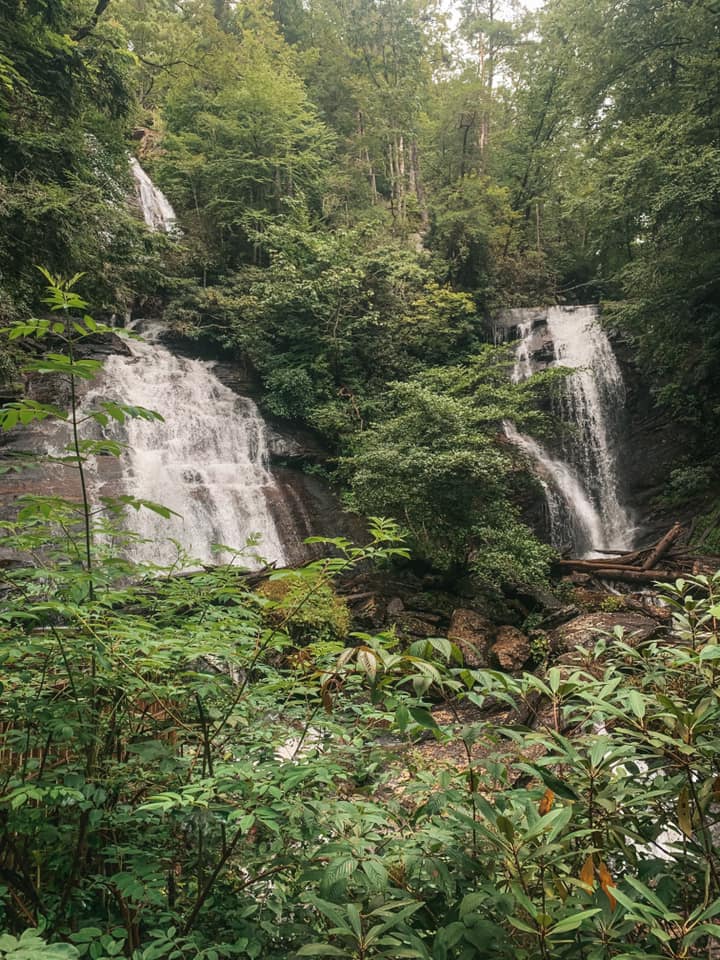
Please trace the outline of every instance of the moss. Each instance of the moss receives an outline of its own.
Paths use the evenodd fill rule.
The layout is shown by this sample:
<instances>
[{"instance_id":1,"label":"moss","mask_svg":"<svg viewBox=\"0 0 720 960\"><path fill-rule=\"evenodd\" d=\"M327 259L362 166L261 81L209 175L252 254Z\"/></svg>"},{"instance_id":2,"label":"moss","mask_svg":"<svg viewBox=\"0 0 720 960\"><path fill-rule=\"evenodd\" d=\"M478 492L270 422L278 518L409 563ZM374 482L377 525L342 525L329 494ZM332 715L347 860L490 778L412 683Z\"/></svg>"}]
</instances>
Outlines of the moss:
<instances>
[{"instance_id":1,"label":"moss","mask_svg":"<svg viewBox=\"0 0 720 960\"><path fill-rule=\"evenodd\" d=\"M692 544L704 553L716 555L720 553L720 502L720 495L718 495L712 508L696 518L695 529Z\"/></svg>"},{"instance_id":2,"label":"moss","mask_svg":"<svg viewBox=\"0 0 720 960\"><path fill-rule=\"evenodd\" d=\"M257 591L267 601L263 615L270 626L284 629L297 645L304 646L311 644L330 644L345 641L350 628L350 615L346 602L336 594L331 585L316 577L311 579L298 574L278 579L268 580Z\"/></svg>"}]
</instances>

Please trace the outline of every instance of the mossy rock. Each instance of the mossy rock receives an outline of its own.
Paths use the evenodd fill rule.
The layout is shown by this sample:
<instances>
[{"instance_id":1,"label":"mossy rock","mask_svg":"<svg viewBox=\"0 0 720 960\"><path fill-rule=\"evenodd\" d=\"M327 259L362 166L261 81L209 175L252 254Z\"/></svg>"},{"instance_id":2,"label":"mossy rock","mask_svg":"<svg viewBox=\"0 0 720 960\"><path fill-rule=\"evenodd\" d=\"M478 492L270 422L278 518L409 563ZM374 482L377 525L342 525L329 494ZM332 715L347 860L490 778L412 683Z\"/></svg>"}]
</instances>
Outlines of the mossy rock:
<instances>
[{"instance_id":1,"label":"mossy rock","mask_svg":"<svg viewBox=\"0 0 720 960\"><path fill-rule=\"evenodd\" d=\"M330 584L320 579L298 574L268 580L259 587L258 594L266 600L263 614L269 626L284 630L298 647L321 643L344 642L350 630L350 613L346 601L337 595Z\"/></svg>"}]
</instances>

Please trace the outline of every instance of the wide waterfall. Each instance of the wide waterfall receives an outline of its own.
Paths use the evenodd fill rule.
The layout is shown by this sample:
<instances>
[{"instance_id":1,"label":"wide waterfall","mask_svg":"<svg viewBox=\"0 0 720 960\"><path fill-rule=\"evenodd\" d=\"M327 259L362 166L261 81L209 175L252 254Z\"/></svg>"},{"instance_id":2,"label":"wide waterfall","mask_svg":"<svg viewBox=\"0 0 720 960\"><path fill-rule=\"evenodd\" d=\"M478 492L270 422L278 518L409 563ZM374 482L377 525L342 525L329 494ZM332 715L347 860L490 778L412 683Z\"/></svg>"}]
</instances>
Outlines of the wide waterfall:
<instances>
[{"instance_id":1,"label":"wide waterfall","mask_svg":"<svg viewBox=\"0 0 720 960\"><path fill-rule=\"evenodd\" d=\"M617 428L625 398L622 376L608 339L599 322L597 306L553 307L544 310L507 310L503 315L503 323L515 328L518 339L513 379L517 382L548 366L571 367L575 372L567 377L554 411L566 426L559 455L553 455L534 439L521 434L511 425L506 425L506 434L531 460L545 492L551 540L556 547L571 547L578 555L590 554L594 551L620 551L632 547L635 526L632 516L621 500L616 440Z\"/></svg>"},{"instance_id":2,"label":"wide waterfall","mask_svg":"<svg viewBox=\"0 0 720 960\"><path fill-rule=\"evenodd\" d=\"M269 469L268 430L254 402L225 387L212 372L212 363L177 356L152 337L158 326L148 325L143 333L148 339L131 342L132 356L111 355L105 363L102 376L83 401L88 409L102 400L119 400L159 412L165 422L132 419L112 426L112 435L128 444L123 457L122 492L167 506L179 515L166 519L147 509L132 514L130 526L148 542L138 542L131 547L132 558L166 564L174 562L178 551L171 541L176 540L194 559L206 564L229 560L228 552L213 553L213 543L241 549L250 537L260 537L255 552L266 560L284 563L284 549L267 500L277 489Z\"/></svg>"}]
</instances>

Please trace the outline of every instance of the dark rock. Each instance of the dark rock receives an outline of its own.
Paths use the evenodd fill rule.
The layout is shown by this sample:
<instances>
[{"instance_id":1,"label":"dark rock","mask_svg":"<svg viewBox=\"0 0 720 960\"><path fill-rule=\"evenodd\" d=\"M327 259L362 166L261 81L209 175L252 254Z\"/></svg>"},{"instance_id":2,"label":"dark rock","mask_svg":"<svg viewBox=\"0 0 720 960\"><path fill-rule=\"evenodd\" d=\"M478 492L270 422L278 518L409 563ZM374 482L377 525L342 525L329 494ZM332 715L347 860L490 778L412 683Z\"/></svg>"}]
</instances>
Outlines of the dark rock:
<instances>
[{"instance_id":1,"label":"dark rock","mask_svg":"<svg viewBox=\"0 0 720 960\"><path fill-rule=\"evenodd\" d=\"M85 338L76 345L75 351L78 358L88 359L104 359L113 355L132 356L132 351L125 337L112 333L107 333Z\"/></svg>"},{"instance_id":2,"label":"dark rock","mask_svg":"<svg viewBox=\"0 0 720 960\"><path fill-rule=\"evenodd\" d=\"M385 627L385 606L379 597L375 596L371 596L363 600L361 604L353 608L353 623L359 626L365 626L375 629Z\"/></svg>"},{"instance_id":3,"label":"dark rock","mask_svg":"<svg viewBox=\"0 0 720 960\"><path fill-rule=\"evenodd\" d=\"M524 584L522 585L515 585L512 589L512 595L520 604L522 609L530 611L541 611L554 612L560 610L564 604L549 590L534 584Z\"/></svg>"},{"instance_id":4,"label":"dark rock","mask_svg":"<svg viewBox=\"0 0 720 960\"><path fill-rule=\"evenodd\" d=\"M234 392L244 397L256 397L260 391L259 377L246 361L216 361L213 366L213 372L223 384Z\"/></svg>"},{"instance_id":5,"label":"dark rock","mask_svg":"<svg viewBox=\"0 0 720 960\"><path fill-rule=\"evenodd\" d=\"M408 594L405 598L405 603L408 608L422 612L439 613L449 619L451 616L457 602L457 598L438 590L420 593L414 592Z\"/></svg>"},{"instance_id":6,"label":"dark rock","mask_svg":"<svg viewBox=\"0 0 720 960\"><path fill-rule=\"evenodd\" d=\"M327 460L329 455L327 450L322 445L318 437L311 431L294 424L274 418L269 424L267 438L272 461L279 464L290 465L296 465L321 463Z\"/></svg>"},{"instance_id":7,"label":"dark rock","mask_svg":"<svg viewBox=\"0 0 720 960\"><path fill-rule=\"evenodd\" d=\"M396 617L402 614L405 609L405 606L402 600L398 597L394 597L387 603L387 613L388 617Z\"/></svg>"},{"instance_id":8,"label":"dark rock","mask_svg":"<svg viewBox=\"0 0 720 960\"><path fill-rule=\"evenodd\" d=\"M512 626L501 626L497 632L497 638L490 648L490 659L491 665L509 673L520 673L529 661L532 653L529 639L521 630Z\"/></svg>"},{"instance_id":9,"label":"dark rock","mask_svg":"<svg viewBox=\"0 0 720 960\"><path fill-rule=\"evenodd\" d=\"M361 543L367 541L367 533L364 523L355 515L345 511L329 486L316 478L299 470L287 467L275 467L272 472L277 486L268 492L268 503L282 540L288 562L292 565L307 561L310 557L328 552L324 545L309 546L304 543L306 537L345 537L350 540Z\"/></svg>"},{"instance_id":10,"label":"dark rock","mask_svg":"<svg viewBox=\"0 0 720 960\"><path fill-rule=\"evenodd\" d=\"M562 582L579 586L588 584L591 579L591 574L574 571L569 574L562 577Z\"/></svg>"},{"instance_id":11,"label":"dark rock","mask_svg":"<svg viewBox=\"0 0 720 960\"><path fill-rule=\"evenodd\" d=\"M495 639L497 628L490 619L471 609L460 608L453 611L450 626L448 630L448 638L458 646L463 655L466 666L473 668L480 668L487 667L490 647Z\"/></svg>"},{"instance_id":12,"label":"dark rock","mask_svg":"<svg viewBox=\"0 0 720 960\"><path fill-rule=\"evenodd\" d=\"M581 612L577 606L573 605L568 605L552 612L548 615L544 617L538 626L544 630L550 630L578 616Z\"/></svg>"},{"instance_id":13,"label":"dark rock","mask_svg":"<svg viewBox=\"0 0 720 960\"><path fill-rule=\"evenodd\" d=\"M539 348L532 351L532 361L537 364L542 363L549 364L553 362L555 358L554 345L552 340L545 340Z\"/></svg>"},{"instance_id":14,"label":"dark rock","mask_svg":"<svg viewBox=\"0 0 720 960\"><path fill-rule=\"evenodd\" d=\"M578 646L589 647L600 637L610 635L617 626L622 627L625 632L625 639L632 643L639 643L663 633L663 627L650 618L638 613L617 612L617 613L598 612L584 614L558 627L550 633L550 649L555 656L573 650Z\"/></svg>"},{"instance_id":15,"label":"dark rock","mask_svg":"<svg viewBox=\"0 0 720 960\"><path fill-rule=\"evenodd\" d=\"M400 634L407 637L418 638L434 637L438 635L438 630L436 624L424 617L416 616L411 613L406 613L397 618L396 625Z\"/></svg>"}]
</instances>

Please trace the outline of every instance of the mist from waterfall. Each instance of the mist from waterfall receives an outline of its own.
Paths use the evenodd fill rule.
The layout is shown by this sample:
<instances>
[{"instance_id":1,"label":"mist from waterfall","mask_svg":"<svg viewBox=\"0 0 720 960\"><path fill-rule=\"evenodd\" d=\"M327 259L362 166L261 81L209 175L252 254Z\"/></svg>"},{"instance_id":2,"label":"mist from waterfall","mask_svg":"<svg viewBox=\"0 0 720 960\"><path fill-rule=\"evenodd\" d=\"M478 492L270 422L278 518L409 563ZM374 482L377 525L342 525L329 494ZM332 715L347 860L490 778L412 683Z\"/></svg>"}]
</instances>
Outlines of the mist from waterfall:
<instances>
[{"instance_id":1,"label":"mist from waterfall","mask_svg":"<svg viewBox=\"0 0 720 960\"><path fill-rule=\"evenodd\" d=\"M151 337L158 327L148 326L143 333L151 339L131 342L132 356L111 355L105 363L102 376L83 401L88 409L102 400L122 401L160 412L165 422L131 419L122 424L113 424L106 432L128 445L123 457L122 493L162 504L179 515L166 519L147 509L130 513L129 526L148 542L130 545L131 559L166 564L175 562L178 550L170 541L176 539L192 558L203 563L228 562L230 553L213 551L213 543L241 549L250 537L260 536L255 552L267 561L285 562L281 539L267 500L277 489L269 467L268 430L253 400L237 395L217 379L209 362L178 357Z\"/></svg>"},{"instance_id":2,"label":"mist from waterfall","mask_svg":"<svg viewBox=\"0 0 720 960\"><path fill-rule=\"evenodd\" d=\"M544 489L551 542L559 548L571 546L576 554L587 555L595 551L620 551L632 547L635 525L632 515L622 502L615 438L625 398L624 382L609 341L599 321L597 306L553 307L544 310L511 310L504 313L504 322L515 325L518 341L512 379L518 383L544 367L563 366L575 370L564 382L559 399L554 405L554 412L566 426L559 455L551 453L536 440L520 434L511 423L505 426L506 434L529 458Z\"/></svg>"}]
</instances>

